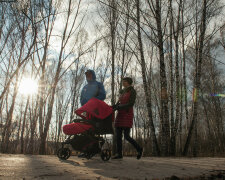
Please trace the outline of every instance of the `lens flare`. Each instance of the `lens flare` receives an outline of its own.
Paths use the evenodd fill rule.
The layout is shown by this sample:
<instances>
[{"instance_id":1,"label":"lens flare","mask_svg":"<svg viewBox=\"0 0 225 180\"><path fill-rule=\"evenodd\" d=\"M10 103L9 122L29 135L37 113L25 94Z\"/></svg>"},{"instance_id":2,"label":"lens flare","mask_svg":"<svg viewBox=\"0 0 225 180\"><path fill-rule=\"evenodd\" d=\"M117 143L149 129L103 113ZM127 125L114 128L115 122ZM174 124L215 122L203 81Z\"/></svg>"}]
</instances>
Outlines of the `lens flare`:
<instances>
[{"instance_id":1,"label":"lens flare","mask_svg":"<svg viewBox=\"0 0 225 180\"><path fill-rule=\"evenodd\" d=\"M225 94L211 94L211 96L224 97L225 97Z\"/></svg>"}]
</instances>

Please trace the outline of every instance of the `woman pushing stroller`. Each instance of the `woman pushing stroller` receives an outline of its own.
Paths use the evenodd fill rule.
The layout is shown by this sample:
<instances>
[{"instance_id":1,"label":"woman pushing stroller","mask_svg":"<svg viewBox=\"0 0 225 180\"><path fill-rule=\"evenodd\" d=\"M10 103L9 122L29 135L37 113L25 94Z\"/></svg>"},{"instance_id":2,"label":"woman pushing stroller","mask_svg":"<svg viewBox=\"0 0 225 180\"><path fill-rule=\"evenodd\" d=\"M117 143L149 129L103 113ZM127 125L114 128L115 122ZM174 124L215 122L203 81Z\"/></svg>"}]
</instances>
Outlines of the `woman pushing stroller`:
<instances>
[{"instance_id":1,"label":"woman pushing stroller","mask_svg":"<svg viewBox=\"0 0 225 180\"><path fill-rule=\"evenodd\" d=\"M102 147L100 149L95 147L94 148L89 144L84 144L84 147L80 148L77 147L81 144L77 141L80 140L83 136L87 138L87 135L90 130L94 132L99 131L97 134L102 134L113 133L112 129L113 113L112 108L102 101L105 99L105 93L104 86L96 81L95 73L89 69L86 73L86 77L88 84L83 89L81 95L81 103L82 107L75 111L78 116L82 117L81 122L77 121L73 123L69 124L63 126L63 132L69 136L68 141L62 143L62 147L60 151L59 150L58 156L67 159L70 155L70 151L66 148L63 147L65 143L66 144L72 143L73 148L78 150L82 152L81 157L86 156L91 153L90 150L95 149L95 151L91 155L96 153L100 151ZM123 158L122 151L122 135L124 132L124 138L134 146L138 152L137 159L140 159L142 155L143 149L139 146L135 140L130 137L130 130L133 124L133 106L135 102L136 96L136 92L132 86L132 79L128 77L125 77L122 82L124 87L120 94L119 100L117 104L113 106L113 110L118 110L117 116L115 120L115 125L117 137L117 154L112 159L119 159ZM104 126L101 133L99 128L90 122L97 117L101 119L99 122ZM110 157L110 151L106 149L107 150L101 151L101 156L103 160L108 160ZM87 112L86 117L82 116L82 112ZM94 144L98 144L98 141L102 141L101 139L99 140L95 140ZM71 135L74 135L73 139L70 138ZM84 119L89 120L84 122ZM96 98L91 98L94 96Z\"/></svg>"},{"instance_id":2,"label":"woman pushing stroller","mask_svg":"<svg viewBox=\"0 0 225 180\"><path fill-rule=\"evenodd\" d=\"M137 159L139 159L142 157L143 149L131 136L130 138L130 131L132 127L133 123L133 118L134 114L133 112L133 108L136 98L136 92L132 85L133 81L130 77L127 77L123 78L122 84L124 88L120 93L120 95L118 103L112 107L114 110L118 110L118 113L115 120L116 137L117 143L117 154L111 159L121 159L123 158L122 151L122 135L124 132L124 138L130 143L134 146L137 151Z\"/></svg>"}]
</instances>

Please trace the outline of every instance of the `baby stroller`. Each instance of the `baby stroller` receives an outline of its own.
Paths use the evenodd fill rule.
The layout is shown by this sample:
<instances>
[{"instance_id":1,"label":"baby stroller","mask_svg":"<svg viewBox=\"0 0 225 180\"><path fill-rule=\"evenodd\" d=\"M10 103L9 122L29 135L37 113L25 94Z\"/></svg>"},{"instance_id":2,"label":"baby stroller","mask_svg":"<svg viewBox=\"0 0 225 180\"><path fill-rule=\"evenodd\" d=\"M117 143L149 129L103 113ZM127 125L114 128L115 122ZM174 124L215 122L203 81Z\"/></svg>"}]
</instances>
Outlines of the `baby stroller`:
<instances>
[{"instance_id":1,"label":"baby stroller","mask_svg":"<svg viewBox=\"0 0 225 180\"><path fill-rule=\"evenodd\" d=\"M84 154L84 157L88 159L92 158L95 154L100 154L103 161L108 161L111 156L111 151L109 147L109 143L101 135L109 134L113 134L112 124L114 117L113 109L108 105L106 103L95 98L92 98L83 106L74 112L83 119L73 119L73 123L63 126L63 133L70 136L62 143L62 147L57 151L57 155L59 159L65 160L69 158L71 154L71 149L64 147L66 144L70 144L74 150L78 151Z\"/></svg>"}]
</instances>

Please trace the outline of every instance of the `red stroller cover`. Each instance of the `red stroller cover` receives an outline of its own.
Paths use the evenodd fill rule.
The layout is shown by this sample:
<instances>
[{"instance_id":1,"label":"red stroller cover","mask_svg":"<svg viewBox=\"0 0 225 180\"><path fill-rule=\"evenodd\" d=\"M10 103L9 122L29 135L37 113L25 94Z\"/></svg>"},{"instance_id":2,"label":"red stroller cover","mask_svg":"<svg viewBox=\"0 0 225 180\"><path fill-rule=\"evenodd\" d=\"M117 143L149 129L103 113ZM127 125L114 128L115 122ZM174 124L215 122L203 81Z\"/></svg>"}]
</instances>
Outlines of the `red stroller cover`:
<instances>
[{"instance_id":1,"label":"red stroller cover","mask_svg":"<svg viewBox=\"0 0 225 180\"><path fill-rule=\"evenodd\" d=\"M99 100L96 98L92 98L84 105L80 108L75 111L76 114L81 117L88 120L90 115L95 117L99 119L104 119L109 116L109 115L113 113L113 109L103 101Z\"/></svg>"},{"instance_id":2,"label":"red stroller cover","mask_svg":"<svg viewBox=\"0 0 225 180\"><path fill-rule=\"evenodd\" d=\"M83 106L75 111L76 114L84 119L88 120L92 118L93 116L99 119L103 119L102 120L106 118L113 113L113 109L108 105L104 102L95 98L92 98ZM93 128L93 126L89 124L79 123L72 123L63 126L63 132L68 135L73 135L82 133L90 129L91 128ZM113 119L112 120L113 122Z\"/></svg>"},{"instance_id":3,"label":"red stroller cover","mask_svg":"<svg viewBox=\"0 0 225 180\"><path fill-rule=\"evenodd\" d=\"M82 133L92 128L93 128L93 126L88 124L80 123L70 123L72 124L67 124L63 126L63 130L64 134L69 135L74 135Z\"/></svg>"}]
</instances>

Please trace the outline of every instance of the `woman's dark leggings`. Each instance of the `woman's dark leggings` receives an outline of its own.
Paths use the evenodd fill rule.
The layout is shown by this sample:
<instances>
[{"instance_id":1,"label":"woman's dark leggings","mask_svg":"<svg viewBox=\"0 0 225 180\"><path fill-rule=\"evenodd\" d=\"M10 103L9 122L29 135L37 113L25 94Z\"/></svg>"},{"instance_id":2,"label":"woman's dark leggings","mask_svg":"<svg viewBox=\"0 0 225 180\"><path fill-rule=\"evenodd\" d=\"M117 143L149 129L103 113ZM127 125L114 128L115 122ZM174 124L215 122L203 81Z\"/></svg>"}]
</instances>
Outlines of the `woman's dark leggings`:
<instances>
[{"instance_id":1,"label":"woman's dark leggings","mask_svg":"<svg viewBox=\"0 0 225 180\"><path fill-rule=\"evenodd\" d=\"M134 146L138 153L141 149L141 148L134 139L130 137L130 129L132 128L122 127L116 127L116 131L117 143L117 151L118 155L121 155L122 157L122 133L124 130L124 138L130 143Z\"/></svg>"}]
</instances>

